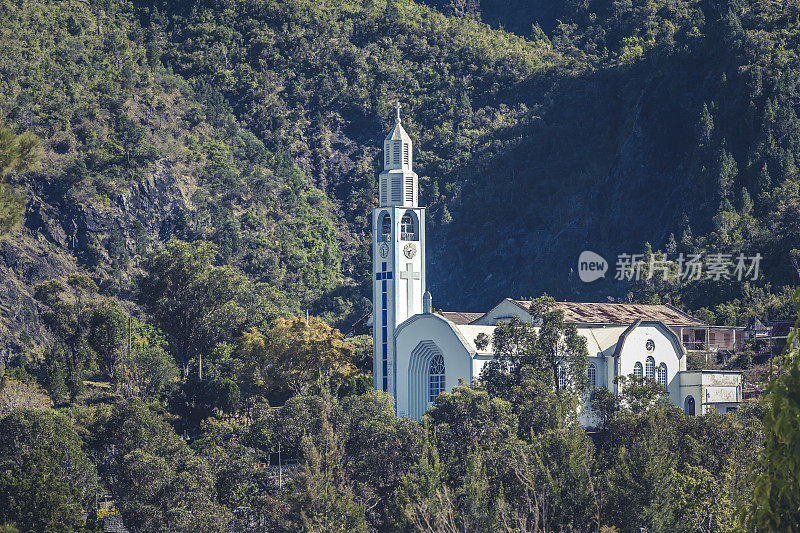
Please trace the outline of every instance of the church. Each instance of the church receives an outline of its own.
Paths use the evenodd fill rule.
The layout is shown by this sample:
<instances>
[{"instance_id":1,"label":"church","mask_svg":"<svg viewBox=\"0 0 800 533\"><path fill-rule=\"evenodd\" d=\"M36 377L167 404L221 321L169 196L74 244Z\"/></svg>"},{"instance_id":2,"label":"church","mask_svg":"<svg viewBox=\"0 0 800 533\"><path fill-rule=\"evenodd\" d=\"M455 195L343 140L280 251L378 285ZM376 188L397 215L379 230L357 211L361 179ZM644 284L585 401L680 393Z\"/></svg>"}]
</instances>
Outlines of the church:
<instances>
[{"instance_id":1,"label":"church","mask_svg":"<svg viewBox=\"0 0 800 533\"><path fill-rule=\"evenodd\" d=\"M402 126L398 102L396 123L384 141L383 170L379 176L379 206L372 212L373 248L373 311L372 315L374 388L394 396L397 415L420 419L440 393L451 390L462 380L468 384L478 378L483 367L493 357L491 344L475 343L481 333L490 338L497 325L514 318L535 324L527 302L507 298L485 313L434 312L430 293L426 291L425 250L425 209L418 204L418 176L413 170L413 142ZM670 305L558 302L567 322L575 324L579 334L585 338L589 355L587 378L588 388L604 387L618 395L615 377L633 374L658 380L667 390L670 401L692 417L712 411L726 412L737 408L742 398L741 372L732 371L686 370L686 333L712 328ZM581 424L588 428L596 427L600 420L590 409L587 396L580 413Z\"/></svg>"}]
</instances>

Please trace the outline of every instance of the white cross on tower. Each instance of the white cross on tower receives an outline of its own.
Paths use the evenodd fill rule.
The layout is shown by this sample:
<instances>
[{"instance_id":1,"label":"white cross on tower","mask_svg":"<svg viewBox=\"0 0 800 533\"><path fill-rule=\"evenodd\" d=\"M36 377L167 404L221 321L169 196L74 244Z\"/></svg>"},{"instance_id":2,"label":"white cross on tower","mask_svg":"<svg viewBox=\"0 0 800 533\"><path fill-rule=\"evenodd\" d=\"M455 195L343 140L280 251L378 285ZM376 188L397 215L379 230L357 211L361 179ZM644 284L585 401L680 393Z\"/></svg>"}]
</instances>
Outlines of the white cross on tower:
<instances>
[{"instance_id":1,"label":"white cross on tower","mask_svg":"<svg viewBox=\"0 0 800 533\"><path fill-rule=\"evenodd\" d=\"M407 280L406 288L407 296L407 317L412 316L413 300L413 280L420 280L420 273L413 271L413 267L412 263L406 263L406 270L400 272L400 278L406 280Z\"/></svg>"},{"instance_id":2,"label":"white cross on tower","mask_svg":"<svg viewBox=\"0 0 800 533\"><path fill-rule=\"evenodd\" d=\"M396 104L396 113L397 111L396 119L396 123L400 124L401 120L400 112L401 108L401 105L399 101L397 101Z\"/></svg>"}]
</instances>

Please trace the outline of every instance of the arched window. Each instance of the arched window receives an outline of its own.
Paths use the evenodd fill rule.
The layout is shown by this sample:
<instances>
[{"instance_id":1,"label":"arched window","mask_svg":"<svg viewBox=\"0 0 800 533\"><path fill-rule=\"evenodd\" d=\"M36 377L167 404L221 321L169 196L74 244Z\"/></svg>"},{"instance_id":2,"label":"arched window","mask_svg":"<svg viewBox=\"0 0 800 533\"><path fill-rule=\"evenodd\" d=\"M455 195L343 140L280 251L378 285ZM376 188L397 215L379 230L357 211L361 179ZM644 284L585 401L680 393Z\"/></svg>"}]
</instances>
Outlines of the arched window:
<instances>
[{"instance_id":1,"label":"arched window","mask_svg":"<svg viewBox=\"0 0 800 533\"><path fill-rule=\"evenodd\" d=\"M589 390L593 390L596 386L596 368L594 364L590 364L587 371L587 382Z\"/></svg>"},{"instance_id":2,"label":"arched window","mask_svg":"<svg viewBox=\"0 0 800 533\"><path fill-rule=\"evenodd\" d=\"M429 371L429 402L433 403L441 392L445 391L445 369L443 357L441 353L437 353L431 361Z\"/></svg>"},{"instance_id":3,"label":"arched window","mask_svg":"<svg viewBox=\"0 0 800 533\"><path fill-rule=\"evenodd\" d=\"M655 379L655 361L653 357L649 356L646 360L645 369L646 373L646 377L650 379Z\"/></svg>"},{"instance_id":4,"label":"arched window","mask_svg":"<svg viewBox=\"0 0 800 533\"><path fill-rule=\"evenodd\" d=\"M667 368L666 364L662 362L659 366L658 371L658 381L666 390L667 386Z\"/></svg>"},{"instance_id":5,"label":"arched window","mask_svg":"<svg viewBox=\"0 0 800 533\"><path fill-rule=\"evenodd\" d=\"M401 219L401 240L415 240L415 234L414 219L410 213L405 213Z\"/></svg>"},{"instance_id":6,"label":"arched window","mask_svg":"<svg viewBox=\"0 0 800 533\"><path fill-rule=\"evenodd\" d=\"M391 217L388 213L384 213L381 224L381 235L383 241L388 241L391 233Z\"/></svg>"},{"instance_id":7,"label":"arched window","mask_svg":"<svg viewBox=\"0 0 800 533\"><path fill-rule=\"evenodd\" d=\"M643 377L643 368L641 363L640 362L636 362L634 366L634 375L639 378Z\"/></svg>"},{"instance_id":8,"label":"arched window","mask_svg":"<svg viewBox=\"0 0 800 533\"><path fill-rule=\"evenodd\" d=\"M695 400L691 395L686 397L685 402L684 410L686 415L691 416L695 416Z\"/></svg>"},{"instance_id":9,"label":"arched window","mask_svg":"<svg viewBox=\"0 0 800 533\"><path fill-rule=\"evenodd\" d=\"M558 367L558 384L560 389L566 389L567 385L567 374L565 366L561 363Z\"/></svg>"}]
</instances>

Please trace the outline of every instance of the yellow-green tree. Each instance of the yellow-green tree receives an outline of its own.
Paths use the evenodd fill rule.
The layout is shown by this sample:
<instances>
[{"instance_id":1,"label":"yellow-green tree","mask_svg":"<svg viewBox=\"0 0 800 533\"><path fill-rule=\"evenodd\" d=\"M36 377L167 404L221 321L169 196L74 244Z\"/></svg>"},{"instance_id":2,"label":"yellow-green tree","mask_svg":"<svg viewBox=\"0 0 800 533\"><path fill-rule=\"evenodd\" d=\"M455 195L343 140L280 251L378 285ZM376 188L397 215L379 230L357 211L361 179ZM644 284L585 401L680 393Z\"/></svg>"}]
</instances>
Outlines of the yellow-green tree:
<instances>
[{"instance_id":1,"label":"yellow-green tree","mask_svg":"<svg viewBox=\"0 0 800 533\"><path fill-rule=\"evenodd\" d=\"M245 367L255 380L262 386L286 386L296 394L305 395L312 389L320 390L329 387L335 389L358 371L352 362L354 350L345 340L341 333L318 318L312 317L307 321L297 317L287 319L279 318L273 327L265 335L254 328L249 329L238 339L239 355L246 361Z\"/></svg>"}]
</instances>

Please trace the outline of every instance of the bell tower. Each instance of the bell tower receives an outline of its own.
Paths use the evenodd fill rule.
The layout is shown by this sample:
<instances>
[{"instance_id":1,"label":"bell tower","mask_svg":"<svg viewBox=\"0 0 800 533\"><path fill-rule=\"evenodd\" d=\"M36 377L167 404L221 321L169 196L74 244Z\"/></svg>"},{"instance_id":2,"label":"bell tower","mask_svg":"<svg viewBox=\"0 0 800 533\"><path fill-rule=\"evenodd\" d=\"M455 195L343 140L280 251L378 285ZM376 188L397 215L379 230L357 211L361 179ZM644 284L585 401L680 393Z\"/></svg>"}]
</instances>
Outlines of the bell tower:
<instances>
[{"instance_id":1,"label":"bell tower","mask_svg":"<svg viewBox=\"0 0 800 533\"><path fill-rule=\"evenodd\" d=\"M373 245L373 372L375 389L388 392L396 397L396 374L394 336L396 328L411 316L422 312L424 294L426 290L425 267L425 208L418 206L418 176L413 171L413 143L401 124L399 101L396 105L396 123L384 141L383 170L379 176L379 205L372 213Z\"/></svg>"}]
</instances>

